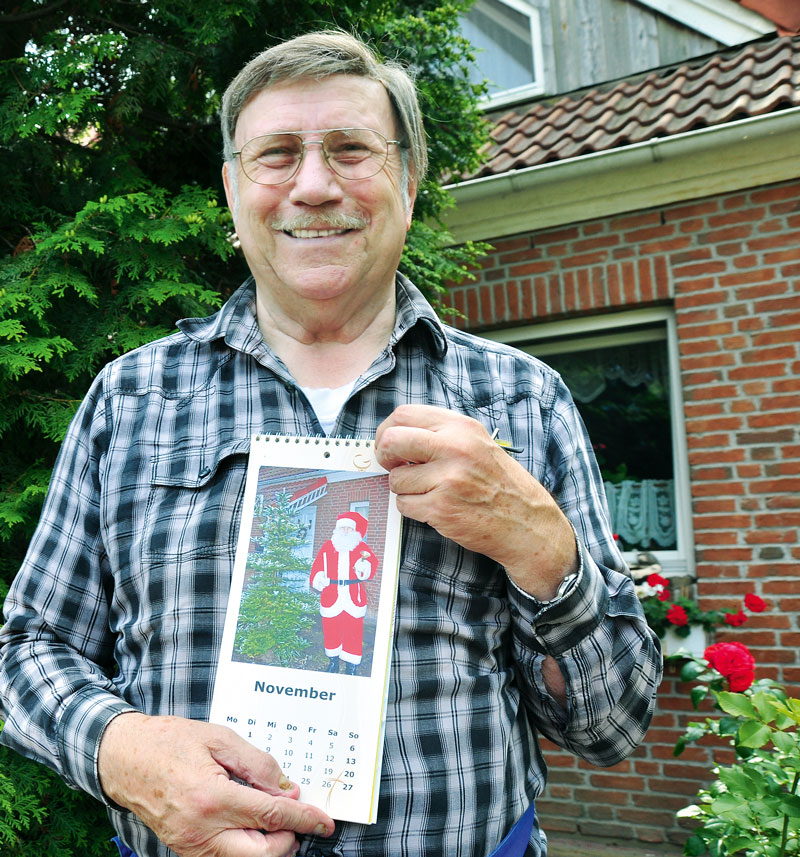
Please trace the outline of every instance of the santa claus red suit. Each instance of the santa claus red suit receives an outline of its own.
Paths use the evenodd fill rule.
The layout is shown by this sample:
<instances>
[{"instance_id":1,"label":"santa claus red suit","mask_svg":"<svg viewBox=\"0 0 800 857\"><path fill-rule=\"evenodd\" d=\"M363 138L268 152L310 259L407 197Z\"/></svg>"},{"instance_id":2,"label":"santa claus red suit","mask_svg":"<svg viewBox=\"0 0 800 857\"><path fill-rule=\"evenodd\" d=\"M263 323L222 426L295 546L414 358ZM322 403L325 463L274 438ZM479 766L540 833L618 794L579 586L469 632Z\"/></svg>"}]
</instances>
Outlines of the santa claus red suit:
<instances>
[{"instance_id":1,"label":"santa claus red suit","mask_svg":"<svg viewBox=\"0 0 800 857\"><path fill-rule=\"evenodd\" d=\"M348 672L354 674L362 659L364 618L367 608L367 589L362 583L373 578L378 567L378 558L364 540L368 522L361 514L350 512L338 516L332 537L322 545L313 563L310 578L310 586L320 592L320 605L325 653L330 659L329 672L338 672L340 659L346 663Z\"/></svg>"}]
</instances>

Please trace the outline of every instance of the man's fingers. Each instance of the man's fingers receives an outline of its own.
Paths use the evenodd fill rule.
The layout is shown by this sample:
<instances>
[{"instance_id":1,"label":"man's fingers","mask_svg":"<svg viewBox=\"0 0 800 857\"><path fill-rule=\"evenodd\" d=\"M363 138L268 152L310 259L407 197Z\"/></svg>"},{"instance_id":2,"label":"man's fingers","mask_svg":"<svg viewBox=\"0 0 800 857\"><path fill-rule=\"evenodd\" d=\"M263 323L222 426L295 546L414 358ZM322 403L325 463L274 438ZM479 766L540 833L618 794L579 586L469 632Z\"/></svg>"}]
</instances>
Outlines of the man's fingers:
<instances>
[{"instance_id":1,"label":"man's fingers","mask_svg":"<svg viewBox=\"0 0 800 857\"><path fill-rule=\"evenodd\" d=\"M387 428L383 433L380 441L376 441L375 452L379 463L387 470L391 471L396 467L411 464L427 463L435 454L435 437L433 431L415 427L393 426Z\"/></svg>"},{"instance_id":2,"label":"man's fingers","mask_svg":"<svg viewBox=\"0 0 800 857\"><path fill-rule=\"evenodd\" d=\"M226 822L232 827L237 826L244 829L255 829L268 832L285 831L326 836L334 832L334 822L325 812L318 808L291 798L269 795L256 789L240 785L232 781L227 781L221 784L221 792L215 799L223 809Z\"/></svg>"},{"instance_id":3,"label":"man's fingers","mask_svg":"<svg viewBox=\"0 0 800 857\"><path fill-rule=\"evenodd\" d=\"M270 833L254 830L242 830L227 830L220 834L215 841L215 854L226 855L235 855L235 857L287 857L296 853L299 844L293 833L286 831Z\"/></svg>"},{"instance_id":4,"label":"man's fingers","mask_svg":"<svg viewBox=\"0 0 800 857\"><path fill-rule=\"evenodd\" d=\"M209 750L214 760L227 771L260 791L270 794L296 798L299 794L299 787L289 782L276 761L272 756L263 752L232 731L224 729L214 741L209 743Z\"/></svg>"},{"instance_id":5,"label":"man's fingers","mask_svg":"<svg viewBox=\"0 0 800 857\"><path fill-rule=\"evenodd\" d=\"M420 405L404 404L397 407L385 421L384 426L399 426L418 427L433 430L440 428L450 423L470 419L463 415L440 407L429 405Z\"/></svg>"}]
</instances>

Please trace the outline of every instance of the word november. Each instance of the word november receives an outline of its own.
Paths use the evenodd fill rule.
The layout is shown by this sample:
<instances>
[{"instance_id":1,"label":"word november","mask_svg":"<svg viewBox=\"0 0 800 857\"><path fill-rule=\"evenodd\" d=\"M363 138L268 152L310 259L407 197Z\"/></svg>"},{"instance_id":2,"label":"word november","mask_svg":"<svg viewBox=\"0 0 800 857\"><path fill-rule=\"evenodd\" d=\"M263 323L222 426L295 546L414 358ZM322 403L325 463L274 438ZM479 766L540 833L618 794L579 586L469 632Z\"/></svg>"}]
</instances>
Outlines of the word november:
<instances>
[{"instance_id":1,"label":"word november","mask_svg":"<svg viewBox=\"0 0 800 857\"><path fill-rule=\"evenodd\" d=\"M314 687L308 688L268 684L262 681L255 681L254 687L254 691L281 695L324 700L331 700L336 696L336 692L322 691L317 691Z\"/></svg>"}]
</instances>

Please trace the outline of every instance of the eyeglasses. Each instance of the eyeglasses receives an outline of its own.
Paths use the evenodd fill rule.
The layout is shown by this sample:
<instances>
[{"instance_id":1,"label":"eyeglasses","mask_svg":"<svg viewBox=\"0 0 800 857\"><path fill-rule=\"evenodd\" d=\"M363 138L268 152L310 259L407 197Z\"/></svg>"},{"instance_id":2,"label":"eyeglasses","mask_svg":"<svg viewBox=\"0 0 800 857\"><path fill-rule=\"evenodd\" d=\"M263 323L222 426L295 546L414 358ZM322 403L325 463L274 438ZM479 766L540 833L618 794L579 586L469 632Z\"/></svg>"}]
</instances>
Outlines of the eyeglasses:
<instances>
[{"instance_id":1,"label":"eyeglasses","mask_svg":"<svg viewBox=\"0 0 800 857\"><path fill-rule=\"evenodd\" d=\"M322 138L317 140L306 140L297 133L275 133L256 137L250 140L234 155L239 156L243 172L253 182L264 185L274 185L284 183L293 177L299 169L309 145L319 145L328 167L340 177L351 180L365 179L377 174L387 162L390 145L401 145L399 140L388 140L380 133L374 130L361 128L344 128L325 131L317 130L304 133L323 134Z\"/></svg>"}]
</instances>

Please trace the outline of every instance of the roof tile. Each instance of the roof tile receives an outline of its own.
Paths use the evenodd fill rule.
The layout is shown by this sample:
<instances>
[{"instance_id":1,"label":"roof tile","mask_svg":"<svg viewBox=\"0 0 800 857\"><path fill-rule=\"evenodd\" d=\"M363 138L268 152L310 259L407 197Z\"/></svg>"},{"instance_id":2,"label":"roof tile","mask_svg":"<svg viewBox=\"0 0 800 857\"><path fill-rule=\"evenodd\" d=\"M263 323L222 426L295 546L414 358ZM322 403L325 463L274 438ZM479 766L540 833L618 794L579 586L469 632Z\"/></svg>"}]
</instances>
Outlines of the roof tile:
<instances>
[{"instance_id":1,"label":"roof tile","mask_svg":"<svg viewBox=\"0 0 800 857\"><path fill-rule=\"evenodd\" d=\"M757 116L800 105L800 37L773 36L671 67L655 70L601 86L531 101L496 117L484 165L470 177L488 176L629 145L704 127L711 127L746 117Z\"/></svg>"}]
</instances>

